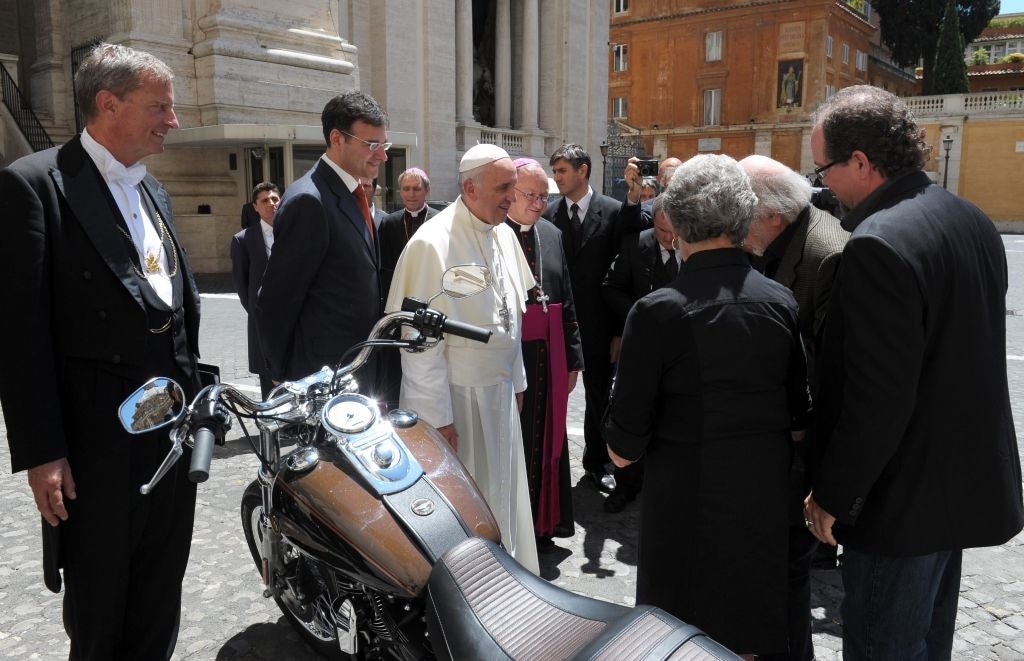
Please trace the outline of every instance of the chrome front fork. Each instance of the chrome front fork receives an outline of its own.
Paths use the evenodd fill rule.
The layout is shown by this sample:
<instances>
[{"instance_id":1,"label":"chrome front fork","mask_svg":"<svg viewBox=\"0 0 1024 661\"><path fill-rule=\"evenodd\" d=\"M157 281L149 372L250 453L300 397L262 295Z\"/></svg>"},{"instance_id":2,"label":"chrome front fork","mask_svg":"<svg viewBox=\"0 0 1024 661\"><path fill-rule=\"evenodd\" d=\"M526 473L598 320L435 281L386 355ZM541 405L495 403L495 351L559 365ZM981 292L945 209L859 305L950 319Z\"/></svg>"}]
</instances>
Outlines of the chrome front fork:
<instances>
[{"instance_id":1,"label":"chrome front fork","mask_svg":"<svg viewBox=\"0 0 1024 661\"><path fill-rule=\"evenodd\" d=\"M276 574L280 575L282 566L281 551L282 553L281 536L274 524L274 512L272 498L273 485L280 466L280 454L279 431L260 429L260 451L267 465L259 467L257 479L261 492L263 508L260 524L262 531L262 559L261 574L265 586L264 597L277 596L281 589L272 578Z\"/></svg>"}]
</instances>

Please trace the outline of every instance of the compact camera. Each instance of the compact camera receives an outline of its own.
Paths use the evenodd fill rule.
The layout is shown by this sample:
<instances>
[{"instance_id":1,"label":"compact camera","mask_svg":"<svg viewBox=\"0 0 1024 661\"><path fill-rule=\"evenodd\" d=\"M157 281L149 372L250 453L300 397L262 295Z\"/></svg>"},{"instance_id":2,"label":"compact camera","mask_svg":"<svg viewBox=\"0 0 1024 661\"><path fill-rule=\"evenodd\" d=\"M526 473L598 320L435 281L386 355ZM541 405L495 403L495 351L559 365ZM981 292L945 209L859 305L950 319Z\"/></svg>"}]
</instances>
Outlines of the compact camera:
<instances>
[{"instance_id":1,"label":"compact camera","mask_svg":"<svg viewBox=\"0 0 1024 661\"><path fill-rule=\"evenodd\" d=\"M641 177L656 177L658 172L658 160L643 159L645 160L638 160L636 164L639 170Z\"/></svg>"}]
</instances>

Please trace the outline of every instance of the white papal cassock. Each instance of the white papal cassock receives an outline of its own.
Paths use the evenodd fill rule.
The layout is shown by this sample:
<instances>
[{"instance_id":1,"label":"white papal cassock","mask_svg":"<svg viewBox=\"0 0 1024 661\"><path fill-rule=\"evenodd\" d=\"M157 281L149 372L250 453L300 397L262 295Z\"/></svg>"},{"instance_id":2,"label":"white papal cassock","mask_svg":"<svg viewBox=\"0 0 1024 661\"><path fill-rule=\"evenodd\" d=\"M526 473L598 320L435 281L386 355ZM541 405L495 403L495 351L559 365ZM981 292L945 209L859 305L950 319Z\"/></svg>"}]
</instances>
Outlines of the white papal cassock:
<instances>
[{"instance_id":1,"label":"white papal cassock","mask_svg":"<svg viewBox=\"0 0 1024 661\"><path fill-rule=\"evenodd\" d=\"M496 517L506 549L525 567L539 574L520 423L514 394L527 388L521 352L521 316L525 309L526 293L536 284L514 234L505 224L493 226L473 216L461 198L429 220L412 236L398 261L385 310L399 311L404 297L412 296L425 301L440 290L443 270L455 265L480 264L490 268L494 282L492 288L474 296L460 299L439 296L431 305L452 319L492 330L488 344L449 335L435 347L421 353L402 353L401 407L416 410L423 419L438 428L453 423L458 435L457 454L474 478ZM499 311L503 296L510 311L511 326L507 333Z\"/></svg>"}]
</instances>

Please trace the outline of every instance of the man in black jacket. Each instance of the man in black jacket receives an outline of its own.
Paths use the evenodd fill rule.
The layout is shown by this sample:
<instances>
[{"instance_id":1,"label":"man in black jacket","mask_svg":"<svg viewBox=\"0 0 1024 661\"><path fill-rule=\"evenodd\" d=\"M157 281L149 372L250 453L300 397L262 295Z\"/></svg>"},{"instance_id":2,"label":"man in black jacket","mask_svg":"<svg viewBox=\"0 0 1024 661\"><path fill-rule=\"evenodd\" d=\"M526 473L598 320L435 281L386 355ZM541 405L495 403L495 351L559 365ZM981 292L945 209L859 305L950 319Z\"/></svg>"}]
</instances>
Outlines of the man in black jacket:
<instances>
[{"instance_id":1,"label":"man in black jacket","mask_svg":"<svg viewBox=\"0 0 1024 661\"><path fill-rule=\"evenodd\" d=\"M262 282L265 269L273 244L273 224L280 201L280 194L276 185L270 182L262 182L253 188L252 205L260 220L233 236L230 247L233 277L241 305L247 311L247 331L249 371L259 376L261 395L265 399L273 386L258 338L253 310L250 306L255 304Z\"/></svg>"},{"instance_id":2,"label":"man in black jacket","mask_svg":"<svg viewBox=\"0 0 1024 661\"><path fill-rule=\"evenodd\" d=\"M822 542L844 544L844 656L851 659L950 658L963 548L1003 544L1024 526L1020 462L1008 397L1005 349L1005 303L1007 268L1003 244L991 221L978 208L933 184L922 170L930 150L909 111L896 96L872 86L853 86L828 99L815 114L811 145L817 173L850 210L842 224L853 233L845 248L831 296L818 369L818 441L824 442L823 455L805 511L807 525Z\"/></svg>"},{"instance_id":3,"label":"man in black jacket","mask_svg":"<svg viewBox=\"0 0 1024 661\"><path fill-rule=\"evenodd\" d=\"M611 310L615 321L615 328L613 340L613 360L617 362L619 344L627 315L635 302L656 289L670 284L677 277L682 258L676 247L676 233L663 211L663 199L660 195L652 201L651 210L654 220L654 226L637 234L629 234L623 240L618 255L608 271L602 286L602 292L605 302ZM642 458L628 467L616 469L616 487L603 504L604 511L611 513L621 512L638 494L642 488L643 462Z\"/></svg>"},{"instance_id":4,"label":"man in black jacket","mask_svg":"<svg viewBox=\"0 0 1024 661\"><path fill-rule=\"evenodd\" d=\"M0 246L0 306L18 317L0 325L0 391L14 471L28 470L28 482L43 518L43 562L46 587L60 592L62 566L65 595L63 618L73 660L170 659L177 638L181 588L190 549L196 491L187 478L188 456L177 463L149 495L141 495L138 488L150 479L171 445L165 429L134 437L120 427L116 413L123 398L155 375L175 378L190 399L197 390L199 296L176 234L167 193L139 161L145 156L162 152L166 133L177 126L171 69L152 55L121 46L101 44L86 58L75 76L76 93L87 127L63 146L27 156L0 173L0 210L6 227Z\"/></svg>"},{"instance_id":5,"label":"man in black jacket","mask_svg":"<svg viewBox=\"0 0 1024 661\"><path fill-rule=\"evenodd\" d=\"M586 368L583 373L586 403L584 426L585 447L582 464L588 480L601 491L610 492L615 488L615 480L608 468L610 462L601 432L601 419L607 406L612 367L612 316L601 295L601 285L625 234L640 231L640 207L636 204L624 209L620 202L595 192L589 185L591 161L588 153L578 145L567 143L554 152L549 159L554 179L563 197L549 204L544 216L562 231L567 263L569 267Z\"/></svg>"}]
</instances>

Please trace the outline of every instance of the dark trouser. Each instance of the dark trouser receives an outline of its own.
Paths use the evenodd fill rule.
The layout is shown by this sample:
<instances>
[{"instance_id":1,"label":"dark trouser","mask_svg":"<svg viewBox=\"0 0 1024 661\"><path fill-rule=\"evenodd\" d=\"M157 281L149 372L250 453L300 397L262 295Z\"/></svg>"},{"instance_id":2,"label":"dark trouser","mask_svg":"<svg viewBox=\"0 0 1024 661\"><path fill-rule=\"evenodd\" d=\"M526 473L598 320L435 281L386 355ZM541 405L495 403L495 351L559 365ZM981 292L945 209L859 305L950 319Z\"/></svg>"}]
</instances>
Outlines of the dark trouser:
<instances>
[{"instance_id":1,"label":"dark trouser","mask_svg":"<svg viewBox=\"0 0 1024 661\"><path fill-rule=\"evenodd\" d=\"M620 492L632 498L636 497L642 489L644 469L644 457L640 457L637 461L625 467L617 467L614 472L616 483L616 492Z\"/></svg>"},{"instance_id":2,"label":"dark trouser","mask_svg":"<svg viewBox=\"0 0 1024 661\"><path fill-rule=\"evenodd\" d=\"M946 551L920 556L894 558L860 551L844 546L843 580L845 596L841 606L843 625L843 653L846 660L876 659L929 660L950 659L960 584L962 550Z\"/></svg>"},{"instance_id":3,"label":"dark trouser","mask_svg":"<svg viewBox=\"0 0 1024 661\"><path fill-rule=\"evenodd\" d=\"M274 387L273 381L268 374L258 374L261 393L261 398L265 401L267 398L269 393Z\"/></svg>"},{"instance_id":4,"label":"dark trouser","mask_svg":"<svg viewBox=\"0 0 1024 661\"><path fill-rule=\"evenodd\" d=\"M609 460L606 443L602 434L602 420L607 407L612 367L607 361L607 355L585 356L586 368L583 372L583 383L585 390L585 404L584 433L585 447L582 462L584 470L601 473Z\"/></svg>"},{"instance_id":5,"label":"dark trouser","mask_svg":"<svg viewBox=\"0 0 1024 661\"><path fill-rule=\"evenodd\" d=\"M190 549L197 487L186 479L190 454L188 450L149 495L139 494L139 487L150 479L170 447L166 429L136 436L128 435L118 424L115 406L145 378L127 378L86 363L65 365L63 406L66 419L74 422L67 435L73 438L68 459L76 486L77 499L68 502L69 519L59 525L59 554L64 570L64 623L71 642L71 661L169 660L177 638L182 583ZM195 385L166 361L152 371L173 377L186 388L187 397L195 393Z\"/></svg>"},{"instance_id":6,"label":"dark trouser","mask_svg":"<svg viewBox=\"0 0 1024 661\"><path fill-rule=\"evenodd\" d=\"M814 657L810 604L810 567L818 542L807 530L804 523L789 527L787 607L788 654L777 654L761 655L767 661L812 661Z\"/></svg>"}]
</instances>

